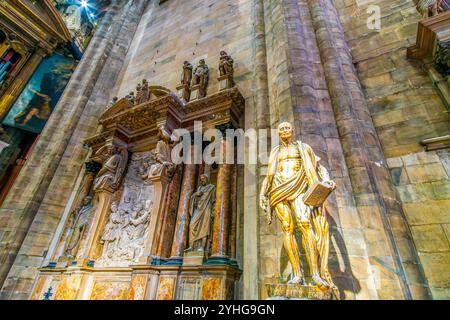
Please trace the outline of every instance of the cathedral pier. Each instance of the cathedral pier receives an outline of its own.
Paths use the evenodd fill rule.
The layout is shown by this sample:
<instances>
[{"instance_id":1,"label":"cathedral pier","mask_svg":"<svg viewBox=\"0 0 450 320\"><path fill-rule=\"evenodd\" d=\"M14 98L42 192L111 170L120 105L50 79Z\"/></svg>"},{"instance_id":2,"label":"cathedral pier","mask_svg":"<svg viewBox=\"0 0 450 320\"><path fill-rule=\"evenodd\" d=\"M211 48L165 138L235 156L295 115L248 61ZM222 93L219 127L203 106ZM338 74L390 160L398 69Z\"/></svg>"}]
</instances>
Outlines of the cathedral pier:
<instances>
[{"instance_id":1,"label":"cathedral pier","mask_svg":"<svg viewBox=\"0 0 450 320\"><path fill-rule=\"evenodd\" d=\"M375 237L380 237L384 240L373 245L368 242L367 247L371 268L379 268L379 264L376 260L382 259L396 271L398 276L380 279L383 283L382 294L379 289L378 295L382 298L385 293L391 296L402 293L397 298L413 299L410 283L406 276L404 263L409 264L408 268L416 268L416 274L422 274L417 267L417 259L408 228L400 203L397 199L387 169L387 165L370 114L364 94L353 64L352 59L336 9L332 1L324 0L308 0L310 11L332 104L348 170L354 194L356 205L362 221L366 240ZM414 298L428 298L428 293L424 287L413 291L419 296ZM367 223L368 219L372 220L370 229Z\"/></svg>"},{"instance_id":2,"label":"cathedral pier","mask_svg":"<svg viewBox=\"0 0 450 320\"><path fill-rule=\"evenodd\" d=\"M1 298L7 298L12 294L12 290L20 280L23 291L14 294L27 299L34 282L31 278L21 278L21 262L15 258L19 255L32 256L36 269L44 259L43 254L51 242L67 201L72 193L72 186L75 182L79 171L86 160L86 150L82 146L82 141L96 130L96 122L103 109L98 107L108 103L111 93L104 89L105 85L112 87L120 71L126 52L122 47L128 47L132 40L130 36L134 32L147 1L130 1L126 2L115 0L101 22L98 29L63 94L29 158L0 209L0 217L12 217L1 242L0 257L1 265L0 270ZM32 227L33 221L48 226L49 230L44 236L41 230ZM41 250L32 249L38 237ZM17 268L13 266L14 262L18 263ZM79 147L67 147L70 145Z\"/></svg>"}]
</instances>

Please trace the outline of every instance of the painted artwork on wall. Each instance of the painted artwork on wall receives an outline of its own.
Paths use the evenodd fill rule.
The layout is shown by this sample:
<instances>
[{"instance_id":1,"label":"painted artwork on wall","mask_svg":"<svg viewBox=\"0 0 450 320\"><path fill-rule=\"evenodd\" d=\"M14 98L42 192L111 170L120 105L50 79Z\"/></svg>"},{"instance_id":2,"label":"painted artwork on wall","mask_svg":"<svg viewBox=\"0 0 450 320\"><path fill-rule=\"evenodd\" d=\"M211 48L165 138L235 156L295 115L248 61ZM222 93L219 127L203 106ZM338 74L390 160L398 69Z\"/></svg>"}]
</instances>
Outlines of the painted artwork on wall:
<instances>
[{"instance_id":1,"label":"painted artwork on wall","mask_svg":"<svg viewBox=\"0 0 450 320\"><path fill-rule=\"evenodd\" d=\"M43 60L32 76L27 85L19 97L10 110L2 124L37 133L40 133L62 94L71 76L75 69L77 62L70 58L58 54L55 54Z\"/></svg>"}]
</instances>

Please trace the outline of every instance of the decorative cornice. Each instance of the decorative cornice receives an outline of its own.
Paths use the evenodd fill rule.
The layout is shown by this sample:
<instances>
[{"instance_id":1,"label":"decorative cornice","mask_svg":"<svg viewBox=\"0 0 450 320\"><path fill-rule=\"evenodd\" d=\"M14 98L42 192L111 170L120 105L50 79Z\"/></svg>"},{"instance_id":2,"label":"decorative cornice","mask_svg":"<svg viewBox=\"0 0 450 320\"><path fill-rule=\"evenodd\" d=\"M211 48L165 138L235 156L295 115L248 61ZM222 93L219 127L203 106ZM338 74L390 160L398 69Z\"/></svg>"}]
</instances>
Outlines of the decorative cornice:
<instances>
[{"instance_id":1,"label":"decorative cornice","mask_svg":"<svg viewBox=\"0 0 450 320\"><path fill-rule=\"evenodd\" d=\"M450 147L450 135L447 135L439 137L424 140L420 143L424 146L425 146L426 151L431 151L436 150L445 149Z\"/></svg>"}]
</instances>

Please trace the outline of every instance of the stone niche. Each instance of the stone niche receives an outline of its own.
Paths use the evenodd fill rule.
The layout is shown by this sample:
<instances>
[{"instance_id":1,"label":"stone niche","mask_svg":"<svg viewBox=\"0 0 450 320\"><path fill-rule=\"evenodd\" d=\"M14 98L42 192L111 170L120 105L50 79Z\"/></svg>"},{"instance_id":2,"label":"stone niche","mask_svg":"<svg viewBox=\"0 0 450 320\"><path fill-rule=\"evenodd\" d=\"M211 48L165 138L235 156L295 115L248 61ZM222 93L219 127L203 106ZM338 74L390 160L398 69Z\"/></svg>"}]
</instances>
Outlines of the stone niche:
<instances>
[{"instance_id":1,"label":"stone niche","mask_svg":"<svg viewBox=\"0 0 450 320\"><path fill-rule=\"evenodd\" d=\"M84 142L91 151L71 202L67 204L66 214L61 223L62 231L50 263L41 268L32 295L32 299L129 299L133 300L152 299L233 299L235 283L242 273L235 259L236 201L236 185L237 165L176 164L172 162L171 151L177 142L172 132L178 128L185 128L193 137L194 121L202 121L203 130L212 129L240 128L243 120L244 100L235 86L200 99L186 103L167 89L149 85L145 101L135 99L131 94L122 99L115 98L100 117L97 133ZM199 186L200 176L205 173L209 175L211 184L215 185L214 201L208 246L199 252L188 252L190 220L190 199Z\"/></svg>"}]
</instances>

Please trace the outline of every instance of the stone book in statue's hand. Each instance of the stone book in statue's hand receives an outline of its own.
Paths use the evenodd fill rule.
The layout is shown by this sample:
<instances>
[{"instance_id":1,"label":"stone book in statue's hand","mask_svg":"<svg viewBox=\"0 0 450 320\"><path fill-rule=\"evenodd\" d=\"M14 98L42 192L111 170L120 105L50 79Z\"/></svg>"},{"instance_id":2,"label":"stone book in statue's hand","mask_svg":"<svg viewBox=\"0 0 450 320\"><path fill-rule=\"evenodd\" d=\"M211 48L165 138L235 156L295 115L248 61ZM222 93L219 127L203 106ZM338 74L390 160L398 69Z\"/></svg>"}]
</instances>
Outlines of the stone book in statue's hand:
<instances>
[{"instance_id":1,"label":"stone book in statue's hand","mask_svg":"<svg viewBox=\"0 0 450 320\"><path fill-rule=\"evenodd\" d=\"M304 203L307 205L315 207L321 207L333 190L332 186L326 183L318 181L308 188L307 192L304 194L303 199Z\"/></svg>"}]
</instances>

